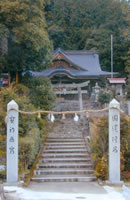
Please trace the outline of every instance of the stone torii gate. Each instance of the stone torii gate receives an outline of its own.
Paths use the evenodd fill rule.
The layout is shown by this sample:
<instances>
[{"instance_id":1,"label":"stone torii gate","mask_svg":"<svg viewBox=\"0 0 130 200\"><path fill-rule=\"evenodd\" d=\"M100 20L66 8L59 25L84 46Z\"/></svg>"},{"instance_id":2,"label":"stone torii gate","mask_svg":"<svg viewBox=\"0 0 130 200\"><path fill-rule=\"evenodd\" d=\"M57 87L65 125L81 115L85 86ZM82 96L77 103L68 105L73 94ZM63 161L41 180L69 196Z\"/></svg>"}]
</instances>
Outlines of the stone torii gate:
<instances>
[{"instance_id":1,"label":"stone torii gate","mask_svg":"<svg viewBox=\"0 0 130 200\"><path fill-rule=\"evenodd\" d=\"M53 84L52 87L54 89L62 89L60 90L54 91L56 95L57 94L65 94L63 95L70 94L78 94L79 104L80 111L81 110L83 110L83 101L82 94L87 94L87 90L82 90L82 88L87 87L90 82L91 81L87 81L82 83L76 84L78 83L66 84ZM77 89L78 90L73 90L73 89Z\"/></svg>"}]
</instances>

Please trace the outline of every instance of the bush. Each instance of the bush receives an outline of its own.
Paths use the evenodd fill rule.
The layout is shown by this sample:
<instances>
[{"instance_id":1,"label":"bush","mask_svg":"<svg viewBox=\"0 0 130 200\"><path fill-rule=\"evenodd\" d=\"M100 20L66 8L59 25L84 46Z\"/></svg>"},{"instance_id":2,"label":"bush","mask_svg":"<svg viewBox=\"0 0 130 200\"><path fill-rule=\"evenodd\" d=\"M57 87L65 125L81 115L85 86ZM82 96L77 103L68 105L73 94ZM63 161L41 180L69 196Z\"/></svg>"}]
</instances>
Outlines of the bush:
<instances>
[{"instance_id":1,"label":"bush","mask_svg":"<svg viewBox=\"0 0 130 200\"><path fill-rule=\"evenodd\" d=\"M106 117L102 117L95 120L94 118L92 122L93 123L92 128L93 135L92 136L90 141L90 145L93 158L93 159L95 162L95 173L97 177L98 178L104 180L108 179L108 118ZM129 133L128 124L128 120L126 117L122 116L121 119L120 137L121 149L121 169L122 177L125 171L129 171L128 162L128 143Z\"/></svg>"},{"instance_id":2,"label":"bush","mask_svg":"<svg viewBox=\"0 0 130 200\"><path fill-rule=\"evenodd\" d=\"M98 179L106 180L106 178L108 175L107 160L106 158L103 157L105 156L101 157L101 159L99 159L96 165L95 173L96 177L100 178Z\"/></svg>"},{"instance_id":3,"label":"bush","mask_svg":"<svg viewBox=\"0 0 130 200\"><path fill-rule=\"evenodd\" d=\"M26 171L28 167L28 166L32 164L35 158L39 151L41 145L42 139L41 134L38 128L34 128L30 130L27 136L23 137L20 137L20 139L19 144L20 142L19 149L19 159L23 166Z\"/></svg>"},{"instance_id":4,"label":"bush","mask_svg":"<svg viewBox=\"0 0 130 200\"><path fill-rule=\"evenodd\" d=\"M2 171L0 171L0 180L5 180L6 178L6 171L4 170Z\"/></svg>"},{"instance_id":5,"label":"bush","mask_svg":"<svg viewBox=\"0 0 130 200\"><path fill-rule=\"evenodd\" d=\"M109 93L105 91L101 91L99 94L99 96L98 100L101 105L106 104L104 103L109 103L110 101L110 94Z\"/></svg>"},{"instance_id":6,"label":"bush","mask_svg":"<svg viewBox=\"0 0 130 200\"><path fill-rule=\"evenodd\" d=\"M23 81L27 86L28 87L30 88L30 93L29 93L31 101L32 104L36 107L40 109L50 110L55 104L56 97L55 96L52 90L51 83L49 79L45 77L34 77L28 76L28 80L26 77L26 75L23 79Z\"/></svg>"},{"instance_id":7,"label":"bush","mask_svg":"<svg viewBox=\"0 0 130 200\"><path fill-rule=\"evenodd\" d=\"M36 109L32 103L31 102L28 95L29 91L30 90L26 87L22 85L12 85L11 87L7 88L2 88L0 92L0 102L1 106L0 121L1 121L0 126L0 135L6 135L6 128L5 124L4 119L6 115L7 105L13 98L19 106L20 111L21 110L28 111L35 111ZM25 136L31 128L36 127L37 127L37 116L33 115L23 115L19 114L19 135L21 136Z\"/></svg>"},{"instance_id":8,"label":"bush","mask_svg":"<svg viewBox=\"0 0 130 200\"><path fill-rule=\"evenodd\" d=\"M25 170L32 164L35 158L39 151L40 146L44 135L45 135L45 120L44 118L38 119L37 115L29 115L19 114L19 165L22 172L23 168ZM31 103L30 96L30 89L25 86L21 84L17 85L13 84L8 88L2 88L0 92L0 143L0 161L4 162L5 158L6 146L6 126L4 122L4 119L6 115L7 103L13 99L16 101L19 106L20 111L21 110L28 111L35 111L36 107Z\"/></svg>"}]
</instances>

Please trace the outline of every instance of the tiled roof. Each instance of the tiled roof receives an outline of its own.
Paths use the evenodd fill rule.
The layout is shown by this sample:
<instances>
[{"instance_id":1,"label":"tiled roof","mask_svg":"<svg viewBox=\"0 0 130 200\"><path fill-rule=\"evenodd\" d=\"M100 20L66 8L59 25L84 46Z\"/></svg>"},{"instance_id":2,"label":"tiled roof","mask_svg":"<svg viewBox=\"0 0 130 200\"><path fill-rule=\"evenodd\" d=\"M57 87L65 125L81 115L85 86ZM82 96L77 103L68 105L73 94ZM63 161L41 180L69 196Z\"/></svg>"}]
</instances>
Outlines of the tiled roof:
<instances>
[{"instance_id":1,"label":"tiled roof","mask_svg":"<svg viewBox=\"0 0 130 200\"><path fill-rule=\"evenodd\" d=\"M95 50L89 50L91 51L85 50L65 50L65 51L59 48L55 52L54 50L53 56L55 57L59 52L63 54L67 59L75 65L79 66L82 69L87 70L91 72L95 71L96 72L100 72L102 71L100 65L99 61L99 57Z\"/></svg>"},{"instance_id":2,"label":"tiled roof","mask_svg":"<svg viewBox=\"0 0 130 200\"><path fill-rule=\"evenodd\" d=\"M64 50L60 48L56 49L52 54L54 56L59 52L61 52L67 55L83 55L86 54L84 55L89 54L95 54L98 52L95 50Z\"/></svg>"},{"instance_id":3,"label":"tiled roof","mask_svg":"<svg viewBox=\"0 0 130 200\"><path fill-rule=\"evenodd\" d=\"M73 78L84 77L97 76L101 76L105 75L108 76L106 75L110 76L111 73L110 72L106 72L100 71L102 72L96 72L96 74L93 70L93 72L85 71L79 70L81 71L77 70L68 70L64 68L60 68L62 67L58 68L55 68L43 71L44 72L31 72L32 76L45 76L50 77L56 74L60 74L63 73L67 75L68 75Z\"/></svg>"},{"instance_id":4,"label":"tiled roof","mask_svg":"<svg viewBox=\"0 0 130 200\"><path fill-rule=\"evenodd\" d=\"M8 73L1 73L0 75L3 76L8 76Z\"/></svg>"},{"instance_id":5,"label":"tiled roof","mask_svg":"<svg viewBox=\"0 0 130 200\"><path fill-rule=\"evenodd\" d=\"M62 66L59 66L55 68L52 67L52 68L45 70L41 72L31 72L33 76L44 76L51 77L54 75L59 73L59 74L63 73L73 78L84 77L105 76L110 77L111 73L110 72L102 71L100 66L99 57L99 56L95 50L63 50L59 48L52 53L52 55L54 58L56 57L58 53L60 53L72 64L73 70L69 70ZM73 66L77 66L80 70L76 70ZM113 73L116 74L118 73Z\"/></svg>"},{"instance_id":6,"label":"tiled roof","mask_svg":"<svg viewBox=\"0 0 130 200\"><path fill-rule=\"evenodd\" d=\"M112 83L126 83L126 78L108 78L109 82Z\"/></svg>"}]
</instances>

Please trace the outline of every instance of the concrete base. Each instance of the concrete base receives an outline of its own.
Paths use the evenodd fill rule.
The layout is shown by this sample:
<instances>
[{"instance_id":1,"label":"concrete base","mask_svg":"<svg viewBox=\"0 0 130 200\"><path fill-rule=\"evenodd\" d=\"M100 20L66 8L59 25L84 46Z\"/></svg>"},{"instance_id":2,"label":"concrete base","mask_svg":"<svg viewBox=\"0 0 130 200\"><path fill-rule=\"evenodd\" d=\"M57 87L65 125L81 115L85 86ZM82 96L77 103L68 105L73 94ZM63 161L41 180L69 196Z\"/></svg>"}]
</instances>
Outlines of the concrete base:
<instances>
[{"instance_id":1,"label":"concrete base","mask_svg":"<svg viewBox=\"0 0 130 200\"><path fill-rule=\"evenodd\" d=\"M7 183L3 183L3 186L18 186L22 187L24 183L23 181L18 181L20 182Z\"/></svg>"},{"instance_id":2,"label":"concrete base","mask_svg":"<svg viewBox=\"0 0 130 200\"><path fill-rule=\"evenodd\" d=\"M52 192L69 193L80 193L97 194L105 194L107 193L105 189L96 182L65 182L44 182L42 183L30 182L30 184L28 188L33 191L42 192Z\"/></svg>"},{"instance_id":3,"label":"concrete base","mask_svg":"<svg viewBox=\"0 0 130 200\"><path fill-rule=\"evenodd\" d=\"M114 181L116 182L112 181L107 180L107 181L104 182L108 185L123 185L125 183L122 181L116 181L118 182Z\"/></svg>"}]
</instances>

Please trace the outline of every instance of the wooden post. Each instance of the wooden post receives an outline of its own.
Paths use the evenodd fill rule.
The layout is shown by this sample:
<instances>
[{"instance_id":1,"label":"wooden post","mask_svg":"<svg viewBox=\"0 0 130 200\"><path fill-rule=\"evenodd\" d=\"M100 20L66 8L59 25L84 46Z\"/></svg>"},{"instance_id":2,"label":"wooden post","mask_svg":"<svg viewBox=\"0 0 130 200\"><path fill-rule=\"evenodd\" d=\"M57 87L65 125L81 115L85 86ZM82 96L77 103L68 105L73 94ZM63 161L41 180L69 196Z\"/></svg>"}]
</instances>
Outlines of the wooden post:
<instances>
[{"instance_id":1,"label":"wooden post","mask_svg":"<svg viewBox=\"0 0 130 200\"><path fill-rule=\"evenodd\" d=\"M119 112L120 104L114 99L110 102L109 107L109 181L107 181L111 184L121 184L124 183L120 181L120 110Z\"/></svg>"},{"instance_id":2,"label":"wooden post","mask_svg":"<svg viewBox=\"0 0 130 200\"><path fill-rule=\"evenodd\" d=\"M18 181L18 113L19 112L15 111L18 110L18 106L14 100L12 100L12 101L8 103L7 108L8 115L7 130L7 183L17 183ZM17 109L15 110L12 109Z\"/></svg>"}]
</instances>

